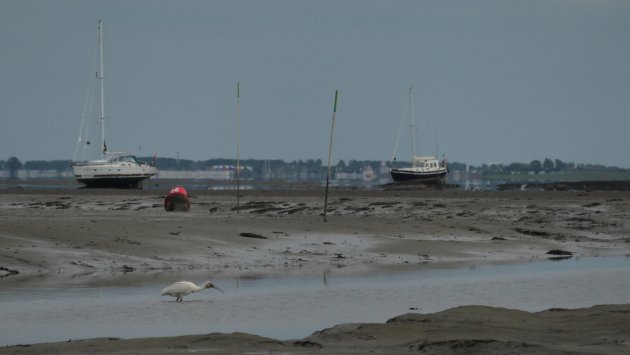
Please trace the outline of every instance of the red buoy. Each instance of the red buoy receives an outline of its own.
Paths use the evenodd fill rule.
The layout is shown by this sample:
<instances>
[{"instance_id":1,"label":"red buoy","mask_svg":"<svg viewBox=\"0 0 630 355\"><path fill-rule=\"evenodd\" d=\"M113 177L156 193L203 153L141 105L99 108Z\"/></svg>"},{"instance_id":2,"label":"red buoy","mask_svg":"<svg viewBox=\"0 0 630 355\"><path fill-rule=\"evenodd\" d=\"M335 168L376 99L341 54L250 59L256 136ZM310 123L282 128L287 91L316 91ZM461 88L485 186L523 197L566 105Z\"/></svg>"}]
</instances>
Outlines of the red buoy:
<instances>
[{"instance_id":1,"label":"red buoy","mask_svg":"<svg viewBox=\"0 0 630 355\"><path fill-rule=\"evenodd\" d=\"M164 207L166 211L182 211L186 212L190 210L190 198L188 193L185 188L180 186L176 186L170 190L165 199L164 203Z\"/></svg>"}]
</instances>

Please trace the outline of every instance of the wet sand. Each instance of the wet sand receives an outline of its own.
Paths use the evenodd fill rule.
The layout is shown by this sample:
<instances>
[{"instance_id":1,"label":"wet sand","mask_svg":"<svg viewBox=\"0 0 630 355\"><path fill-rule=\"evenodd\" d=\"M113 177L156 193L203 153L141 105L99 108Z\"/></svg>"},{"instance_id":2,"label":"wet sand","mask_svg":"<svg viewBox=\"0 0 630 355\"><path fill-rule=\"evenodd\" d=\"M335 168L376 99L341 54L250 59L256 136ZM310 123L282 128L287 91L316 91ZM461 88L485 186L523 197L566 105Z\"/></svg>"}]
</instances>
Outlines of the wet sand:
<instances>
[{"instance_id":1,"label":"wet sand","mask_svg":"<svg viewBox=\"0 0 630 355\"><path fill-rule=\"evenodd\" d=\"M341 266L349 273L381 268L408 268L419 264L438 267L484 262L514 263L558 257L630 255L630 192L479 192L416 190L377 191L331 190L326 223L323 219L323 191L316 189L257 191L243 191L238 209L234 192L192 191L192 210L185 213L165 212L162 205L166 190L82 190L0 191L0 284L8 287L121 285L163 278L166 284L172 274L205 269L217 275L252 273L270 275ZM224 353L241 353L249 351L295 352L392 353L419 351L427 353L501 353L510 352L557 353L562 352L611 353L630 349L630 305L622 305L578 310L552 311L532 314L521 311L470 306L428 315L417 314L398 317L385 324L340 325L298 341L277 341L244 334L193 335L184 337L117 340L103 339L0 348L0 352L83 352L95 350L117 353L167 353L211 348Z\"/></svg>"}]
</instances>

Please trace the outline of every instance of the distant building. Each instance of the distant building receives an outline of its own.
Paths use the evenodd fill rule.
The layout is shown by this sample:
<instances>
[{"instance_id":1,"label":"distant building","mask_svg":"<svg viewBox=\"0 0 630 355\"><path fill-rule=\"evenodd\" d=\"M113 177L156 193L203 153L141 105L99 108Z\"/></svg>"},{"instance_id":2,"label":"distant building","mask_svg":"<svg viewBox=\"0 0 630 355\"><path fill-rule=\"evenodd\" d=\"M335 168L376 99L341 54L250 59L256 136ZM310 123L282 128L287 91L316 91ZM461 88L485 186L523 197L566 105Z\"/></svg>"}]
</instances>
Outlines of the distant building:
<instances>
[{"instance_id":1,"label":"distant building","mask_svg":"<svg viewBox=\"0 0 630 355\"><path fill-rule=\"evenodd\" d=\"M155 178L164 179L196 179L219 180L232 180L236 179L236 166L232 165L215 165L206 170L190 170L186 171L178 170L159 170ZM246 180L252 178L252 168L248 166L240 166L240 178Z\"/></svg>"}]
</instances>

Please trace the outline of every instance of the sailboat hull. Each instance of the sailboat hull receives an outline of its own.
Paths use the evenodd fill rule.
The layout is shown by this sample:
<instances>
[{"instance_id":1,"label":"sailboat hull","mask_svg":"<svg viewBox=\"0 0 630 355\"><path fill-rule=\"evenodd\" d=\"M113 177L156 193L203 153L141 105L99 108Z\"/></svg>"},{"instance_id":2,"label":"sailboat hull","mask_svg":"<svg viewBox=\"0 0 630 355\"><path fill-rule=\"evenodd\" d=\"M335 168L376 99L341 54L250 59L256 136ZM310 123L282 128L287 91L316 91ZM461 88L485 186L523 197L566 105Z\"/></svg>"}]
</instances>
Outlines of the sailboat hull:
<instances>
[{"instance_id":1,"label":"sailboat hull","mask_svg":"<svg viewBox=\"0 0 630 355\"><path fill-rule=\"evenodd\" d=\"M144 180L149 178L157 173L157 169L153 166L138 162L133 156L123 157L129 161L111 161L107 162L101 161L95 161L78 163L74 163L72 167L77 181L86 185L86 187L91 187L136 188L140 187L140 183Z\"/></svg>"},{"instance_id":2,"label":"sailboat hull","mask_svg":"<svg viewBox=\"0 0 630 355\"><path fill-rule=\"evenodd\" d=\"M440 169L436 171L422 171L412 168L402 168L398 169L391 169L390 174L392 178L395 182L416 182L426 184L441 184L445 182L446 176L448 173L448 169Z\"/></svg>"},{"instance_id":3,"label":"sailboat hull","mask_svg":"<svg viewBox=\"0 0 630 355\"><path fill-rule=\"evenodd\" d=\"M123 177L97 177L83 178L77 177L77 181L80 183L85 184L85 187L94 188L139 188L141 187L140 183L144 180L149 178L145 176L125 176Z\"/></svg>"}]
</instances>

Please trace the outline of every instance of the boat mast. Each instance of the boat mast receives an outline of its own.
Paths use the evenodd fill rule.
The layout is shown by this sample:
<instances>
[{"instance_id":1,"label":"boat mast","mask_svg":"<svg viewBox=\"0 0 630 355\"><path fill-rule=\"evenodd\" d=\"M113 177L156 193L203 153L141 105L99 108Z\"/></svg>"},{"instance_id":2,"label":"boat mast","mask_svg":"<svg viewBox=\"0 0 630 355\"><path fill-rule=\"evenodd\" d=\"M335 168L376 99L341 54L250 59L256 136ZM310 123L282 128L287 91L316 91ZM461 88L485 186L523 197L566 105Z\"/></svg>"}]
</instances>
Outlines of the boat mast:
<instances>
[{"instance_id":1,"label":"boat mast","mask_svg":"<svg viewBox=\"0 0 630 355\"><path fill-rule=\"evenodd\" d=\"M412 87L410 87L409 90L409 108L411 124L411 141L412 161L412 166L416 155L415 153L414 136L414 125L413 100Z\"/></svg>"},{"instance_id":2,"label":"boat mast","mask_svg":"<svg viewBox=\"0 0 630 355\"><path fill-rule=\"evenodd\" d=\"M393 162L397 160L397 151L399 146L401 134L406 121L409 110L410 101L411 101L409 97L404 107L403 114L400 123L393 154L392 155L392 168L393 166ZM411 96L411 86L409 89Z\"/></svg>"},{"instance_id":3,"label":"boat mast","mask_svg":"<svg viewBox=\"0 0 630 355\"><path fill-rule=\"evenodd\" d=\"M236 171L237 197L237 213L240 213L240 121L240 83L237 83L237 96L236 119L236 125L237 135L236 139L237 147Z\"/></svg>"},{"instance_id":4,"label":"boat mast","mask_svg":"<svg viewBox=\"0 0 630 355\"><path fill-rule=\"evenodd\" d=\"M100 117L101 129L101 133L102 153L104 159L106 154L107 148L105 138L105 109L104 100L105 102L104 93L104 75L103 52L102 25L102 20L99 19L98 23L99 35L99 59L100 65L98 78L100 81L100 106L101 112Z\"/></svg>"}]
</instances>

